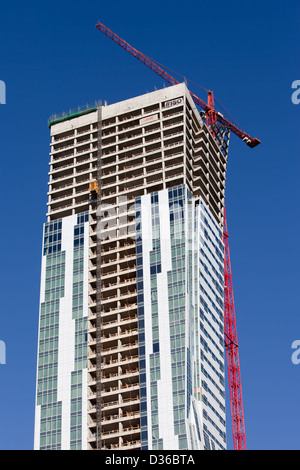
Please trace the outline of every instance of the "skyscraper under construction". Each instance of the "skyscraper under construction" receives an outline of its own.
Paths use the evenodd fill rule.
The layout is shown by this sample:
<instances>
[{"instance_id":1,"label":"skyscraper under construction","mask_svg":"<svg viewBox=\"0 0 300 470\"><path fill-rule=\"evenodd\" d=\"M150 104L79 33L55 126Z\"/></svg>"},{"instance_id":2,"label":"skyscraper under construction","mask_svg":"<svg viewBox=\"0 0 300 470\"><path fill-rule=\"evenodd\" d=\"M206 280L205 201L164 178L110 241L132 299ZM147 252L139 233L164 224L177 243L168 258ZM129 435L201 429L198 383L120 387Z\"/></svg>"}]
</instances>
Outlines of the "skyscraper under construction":
<instances>
[{"instance_id":1,"label":"skyscraper under construction","mask_svg":"<svg viewBox=\"0 0 300 470\"><path fill-rule=\"evenodd\" d=\"M224 354L224 257L223 234L226 156L202 120L185 84L179 84L104 107L100 104L50 119L51 143L47 221L44 225L41 280L35 431L35 449L129 450L134 449L226 449Z\"/></svg>"}]
</instances>

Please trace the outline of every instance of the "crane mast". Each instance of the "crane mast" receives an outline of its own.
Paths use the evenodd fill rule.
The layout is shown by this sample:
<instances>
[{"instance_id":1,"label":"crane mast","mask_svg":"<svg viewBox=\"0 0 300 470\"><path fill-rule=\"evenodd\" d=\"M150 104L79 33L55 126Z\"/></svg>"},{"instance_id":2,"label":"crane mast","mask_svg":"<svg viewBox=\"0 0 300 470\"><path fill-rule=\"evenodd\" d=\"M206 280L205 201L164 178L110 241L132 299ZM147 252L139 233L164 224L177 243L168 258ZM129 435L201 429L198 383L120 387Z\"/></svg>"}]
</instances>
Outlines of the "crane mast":
<instances>
[{"instance_id":1,"label":"crane mast","mask_svg":"<svg viewBox=\"0 0 300 470\"><path fill-rule=\"evenodd\" d=\"M224 255L224 331L227 360L232 424L234 450L246 450L246 441L244 417L238 347L236 322L233 292L231 267L228 236L226 213L224 206L224 226L223 231ZM219 145L220 140L217 134L217 125L221 126L234 134L246 143L250 148L254 148L260 143L259 139L250 137L247 133L240 129L215 110L214 103L214 96L212 91L208 91L208 101L207 103L190 91L190 94L193 100L205 113L207 124L216 140ZM115 42L170 84L173 85L180 83L151 59L136 49L100 22L95 27Z\"/></svg>"},{"instance_id":2,"label":"crane mast","mask_svg":"<svg viewBox=\"0 0 300 470\"><path fill-rule=\"evenodd\" d=\"M224 206L224 222L223 239L225 250L224 273L224 331L229 383L229 389L233 434L234 450L246 450L246 441L244 417L241 381L236 324L232 279L228 234L227 225L226 211Z\"/></svg>"}]
</instances>

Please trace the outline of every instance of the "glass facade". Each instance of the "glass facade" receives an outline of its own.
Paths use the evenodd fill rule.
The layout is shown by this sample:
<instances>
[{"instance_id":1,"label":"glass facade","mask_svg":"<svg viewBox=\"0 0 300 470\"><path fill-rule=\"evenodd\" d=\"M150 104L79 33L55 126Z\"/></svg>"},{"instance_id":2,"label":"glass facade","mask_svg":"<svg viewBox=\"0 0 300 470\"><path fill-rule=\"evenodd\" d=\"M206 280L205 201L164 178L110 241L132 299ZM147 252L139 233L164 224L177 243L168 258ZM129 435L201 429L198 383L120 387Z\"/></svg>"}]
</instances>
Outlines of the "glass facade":
<instances>
[{"instance_id":1,"label":"glass facade","mask_svg":"<svg viewBox=\"0 0 300 470\"><path fill-rule=\"evenodd\" d=\"M35 432L35 448L41 450L82 449L83 435L82 423L86 424L86 403L84 407L84 422L83 418L83 395L86 399L87 337L87 309L84 305L84 278L87 267L88 232L88 213L85 213L46 223L44 227L41 290L38 356L37 371L36 415Z\"/></svg>"},{"instance_id":2,"label":"glass facade","mask_svg":"<svg viewBox=\"0 0 300 470\"><path fill-rule=\"evenodd\" d=\"M37 398L37 403L41 408L40 431L40 450L53 449L60 449L61 443L62 407L61 401L57 401L58 359L59 321L59 299L64 296L65 268L65 253L61 249L61 231L62 225L61 221L56 221L45 224L44 231L43 250L43 254L46 258L44 294L44 302L41 303L40 314L39 348L38 357Z\"/></svg>"},{"instance_id":3,"label":"glass facade","mask_svg":"<svg viewBox=\"0 0 300 470\"><path fill-rule=\"evenodd\" d=\"M83 390L82 381L82 370L87 368L87 316L83 314L84 263L84 244L85 240L84 236L85 228L84 224L88 221L88 212L77 217L77 224L74 228L73 270L73 285L72 308L72 317L75 321L75 343L74 372L71 373L71 406L70 429L70 450L81 450L82 446L82 394Z\"/></svg>"},{"instance_id":4,"label":"glass facade","mask_svg":"<svg viewBox=\"0 0 300 470\"><path fill-rule=\"evenodd\" d=\"M224 264L222 232L202 200L195 202L186 186L183 185L136 199L136 236L139 337L141 417L141 429L142 449L224 449L226 445L225 422L223 317L223 268Z\"/></svg>"}]
</instances>

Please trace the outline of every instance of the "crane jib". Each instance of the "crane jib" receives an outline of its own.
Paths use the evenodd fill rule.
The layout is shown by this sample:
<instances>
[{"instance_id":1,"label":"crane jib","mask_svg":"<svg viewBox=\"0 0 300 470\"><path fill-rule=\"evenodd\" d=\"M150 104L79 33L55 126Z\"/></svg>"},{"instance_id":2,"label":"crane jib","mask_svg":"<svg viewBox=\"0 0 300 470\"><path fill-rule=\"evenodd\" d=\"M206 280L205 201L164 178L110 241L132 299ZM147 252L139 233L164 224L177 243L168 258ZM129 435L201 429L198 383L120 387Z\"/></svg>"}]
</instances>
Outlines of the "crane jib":
<instances>
[{"instance_id":1,"label":"crane jib","mask_svg":"<svg viewBox=\"0 0 300 470\"><path fill-rule=\"evenodd\" d=\"M136 49L100 22L97 22L96 28L102 32L127 51L139 60L169 83L172 85L178 84L179 82L144 54ZM216 112L216 117L218 122L226 127L234 134L246 143L249 147L254 148L260 143L259 139L251 137L232 123ZM192 98L197 105L206 112L215 110L210 107L200 98L190 91L190 93Z\"/></svg>"}]
</instances>

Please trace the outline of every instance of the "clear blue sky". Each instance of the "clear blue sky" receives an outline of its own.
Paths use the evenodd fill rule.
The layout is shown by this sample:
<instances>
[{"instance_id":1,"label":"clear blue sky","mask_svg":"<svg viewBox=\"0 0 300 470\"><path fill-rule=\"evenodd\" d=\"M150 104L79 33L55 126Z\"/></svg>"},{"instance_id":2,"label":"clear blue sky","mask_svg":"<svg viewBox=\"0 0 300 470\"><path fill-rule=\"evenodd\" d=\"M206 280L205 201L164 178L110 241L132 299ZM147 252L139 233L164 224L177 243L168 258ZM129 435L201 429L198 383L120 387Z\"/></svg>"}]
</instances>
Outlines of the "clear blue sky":
<instances>
[{"instance_id":1,"label":"clear blue sky","mask_svg":"<svg viewBox=\"0 0 300 470\"><path fill-rule=\"evenodd\" d=\"M291 83L299 78L299 24L300 6L298 1L187 1L179 3L167 1L62 1L53 0L46 2L7 2L0 7L0 77L7 85L7 105L0 105L1 271L1 296L0 339L6 342L7 364L0 366L0 449L33 449L33 435L42 227L46 212L49 151L49 133L47 122L49 116L100 99L113 103L162 87L163 81L151 71L94 28L98 19L144 53L206 88L213 89L216 96L248 133L261 139L262 144L253 151L233 135L231 139L226 196L238 331L248 449L299 449L300 391L300 367L291 362L291 343L300 338L299 289L299 245L300 107L291 103ZM228 413L228 447L232 448L230 417ZM200 89L192 89L205 99Z\"/></svg>"}]
</instances>

